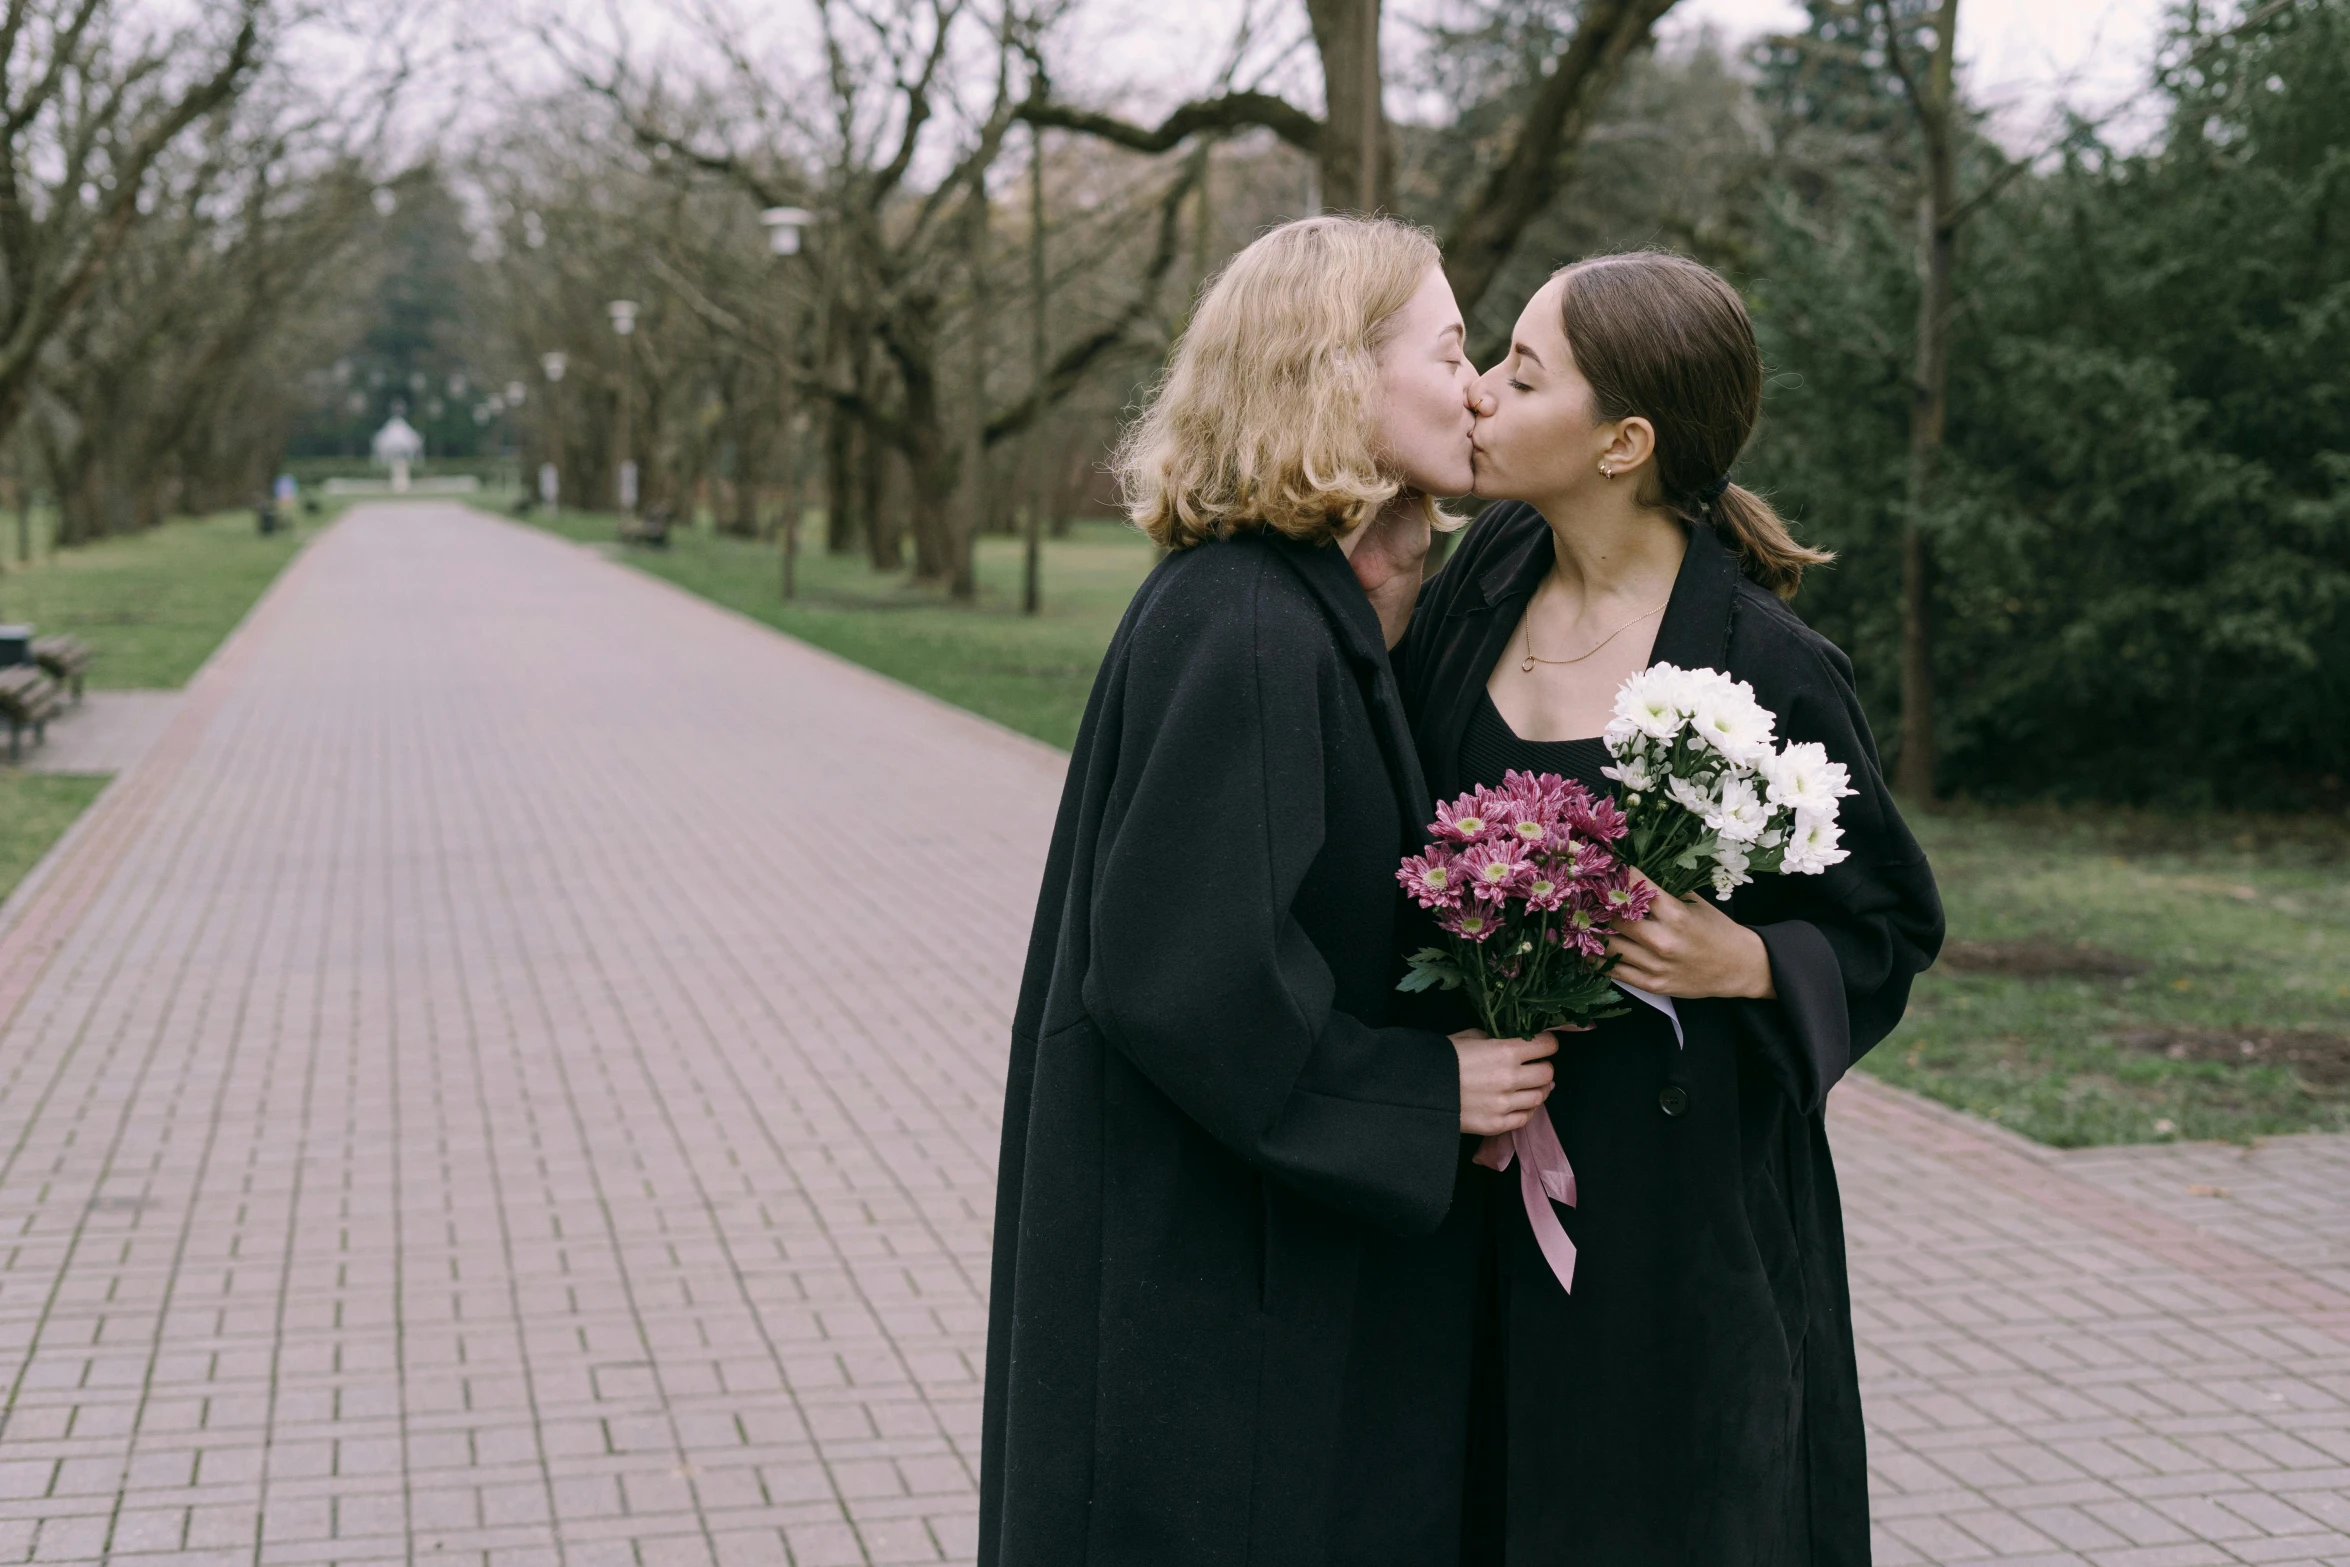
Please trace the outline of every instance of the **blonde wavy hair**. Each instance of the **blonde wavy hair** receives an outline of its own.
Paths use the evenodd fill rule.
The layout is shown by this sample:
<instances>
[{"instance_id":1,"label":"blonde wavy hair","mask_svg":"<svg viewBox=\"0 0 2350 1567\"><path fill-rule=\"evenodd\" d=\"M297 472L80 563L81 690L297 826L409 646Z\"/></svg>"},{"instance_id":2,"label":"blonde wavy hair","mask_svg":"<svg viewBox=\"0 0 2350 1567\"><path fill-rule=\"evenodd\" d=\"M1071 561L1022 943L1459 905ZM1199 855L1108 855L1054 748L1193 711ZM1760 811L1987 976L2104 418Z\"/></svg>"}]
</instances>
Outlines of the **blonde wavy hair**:
<instances>
[{"instance_id":1,"label":"blonde wavy hair","mask_svg":"<svg viewBox=\"0 0 2350 1567\"><path fill-rule=\"evenodd\" d=\"M1393 220L1324 216L1294 221L1269 231L1229 260L1207 286L1163 376L1122 438L1111 464L1134 524L1170 552L1260 526L1315 545L1337 538L1371 517L1407 488L1373 450L1382 349L1397 316L1441 257L1428 232ZM1460 524L1423 496L1432 524L1448 531Z\"/></svg>"}]
</instances>

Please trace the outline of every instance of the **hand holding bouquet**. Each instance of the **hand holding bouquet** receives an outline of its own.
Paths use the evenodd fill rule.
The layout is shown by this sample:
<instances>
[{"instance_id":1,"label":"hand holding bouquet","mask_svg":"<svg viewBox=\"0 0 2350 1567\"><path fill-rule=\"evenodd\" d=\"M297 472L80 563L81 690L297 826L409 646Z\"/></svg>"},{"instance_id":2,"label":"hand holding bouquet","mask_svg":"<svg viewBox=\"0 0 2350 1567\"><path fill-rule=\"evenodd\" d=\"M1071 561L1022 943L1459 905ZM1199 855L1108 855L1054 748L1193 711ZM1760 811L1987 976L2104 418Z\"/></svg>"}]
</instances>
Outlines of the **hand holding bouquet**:
<instances>
[{"instance_id":1,"label":"hand holding bouquet","mask_svg":"<svg viewBox=\"0 0 2350 1567\"><path fill-rule=\"evenodd\" d=\"M1447 949L1426 948L1412 955L1400 989L1464 988L1484 1030L1498 1038L1528 1038L1551 1027L1584 1023L1623 1011L1608 977L1607 938L1646 913L1655 895L1609 847L1627 834L1627 818L1609 801L1596 799L1581 785L1553 774L1527 774L1512 770L1500 790L1478 789L1438 809L1424 853L1404 859L1397 878L1419 906L1434 913L1447 938Z\"/></svg>"},{"instance_id":2,"label":"hand holding bouquet","mask_svg":"<svg viewBox=\"0 0 2350 1567\"><path fill-rule=\"evenodd\" d=\"M1757 702L1749 685L1711 668L1685 670L1660 662L1628 678L1620 689L1604 739L1616 763L1604 772L1622 785L1629 840L1617 852L1676 899L1709 883L1720 901L1761 873L1817 874L1848 856L1839 846L1838 800L1853 793L1848 771L1816 743L1774 744L1775 716Z\"/></svg>"}]
</instances>

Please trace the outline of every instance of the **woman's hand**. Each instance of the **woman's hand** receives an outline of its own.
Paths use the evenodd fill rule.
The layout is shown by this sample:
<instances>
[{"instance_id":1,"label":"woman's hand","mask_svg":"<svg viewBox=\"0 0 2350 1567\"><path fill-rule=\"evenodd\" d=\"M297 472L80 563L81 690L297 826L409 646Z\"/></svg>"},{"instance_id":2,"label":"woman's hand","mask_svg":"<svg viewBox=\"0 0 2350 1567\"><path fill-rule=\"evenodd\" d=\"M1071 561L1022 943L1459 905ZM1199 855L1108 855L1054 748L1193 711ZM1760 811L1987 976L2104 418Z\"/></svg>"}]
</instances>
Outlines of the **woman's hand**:
<instances>
[{"instance_id":1,"label":"woman's hand","mask_svg":"<svg viewBox=\"0 0 2350 1567\"><path fill-rule=\"evenodd\" d=\"M1401 640L1420 589L1424 565L1432 543L1432 531L1421 504L1399 497L1340 542L1356 575L1379 616L1387 645L1392 648Z\"/></svg>"},{"instance_id":2,"label":"woman's hand","mask_svg":"<svg viewBox=\"0 0 2350 1567\"><path fill-rule=\"evenodd\" d=\"M1548 1058L1557 1052L1557 1039L1548 1031L1530 1040L1494 1039L1476 1028L1451 1035L1460 1062L1460 1130L1483 1137L1513 1131L1526 1124L1534 1110L1545 1102L1553 1086L1553 1066Z\"/></svg>"},{"instance_id":3,"label":"woman's hand","mask_svg":"<svg viewBox=\"0 0 2350 1567\"><path fill-rule=\"evenodd\" d=\"M1610 942L1608 950L1620 960L1610 976L1659 995L1692 999L1712 997L1769 998L1776 995L1767 949L1756 932L1737 923L1715 902L1694 894L1675 901L1660 892L1645 918L1621 930ZM1632 873L1645 883L1650 879L1636 870Z\"/></svg>"}]
</instances>

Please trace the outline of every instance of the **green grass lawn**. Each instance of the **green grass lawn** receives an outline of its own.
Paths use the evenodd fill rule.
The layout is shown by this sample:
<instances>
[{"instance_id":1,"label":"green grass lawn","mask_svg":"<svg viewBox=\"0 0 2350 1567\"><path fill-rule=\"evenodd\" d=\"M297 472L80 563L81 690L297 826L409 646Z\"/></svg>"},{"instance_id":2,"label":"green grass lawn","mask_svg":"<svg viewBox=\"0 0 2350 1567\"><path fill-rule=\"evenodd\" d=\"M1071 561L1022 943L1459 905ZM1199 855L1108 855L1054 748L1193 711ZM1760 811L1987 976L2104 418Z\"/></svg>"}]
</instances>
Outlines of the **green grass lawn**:
<instances>
[{"instance_id":1,"label":"green grass lawn","mask_svg":"<svg viewBox=\"0 0 2350 1567\"><path fill-rule=\"evenodd\" d=\"M1072 745L1098 663L1127 601L1153 562L1149 543L1119 522L1077 523L1069 538L1046 543L1042 616L1020 615L1021 546L1015 538L987 537L978 546L979 599L975 608L950 606L938 591L914 588L901 576L876 576L859 556L829 557L820 548L802 550L796 599L781 599L781 562L777 546L719 535L706 529L678 531L666 548L629 547L620 552L631 564L795 636L1056 746ZM541 512L533 520L575 540L614 547L615 519L607 514L567 512L550 524Z\"/></svg>"},{"instance_id":2,"label":"green grass lawn","mask_svg":"<svg viewBox=\"0 0 2350 1567\"><path fill-rule=\"evenodd\" d=\"M0 766L0 901L4 899L105 785L106 777L40 775Z\"/></svg>"},{"instance_id":3,"label":"green grass lawn","mask_svg":"<svg viewBox=\"0 0 2350 1567\"><path fill-rule=\"evenodd\" d=\"M93 688L171 688L184 684L280 571L315 526L260 539L250 510L174 522L150 531L60 551L50 550L48 518L38 516L32 563L18 561L13 514L0 522L0 621L33 623L42 634L70 632L92 645L96 655L87 682ZM35 775L0 765L0 899L6 896L102 788L105 777Z\"/></svg>"},{"instance_id":4,"label":"green grass lawn","mask_svg":"<svg viewBox=\"0 0 2350 1567\"><path fill-rule=\"evenodd\" d=\"M38 550L30 567L17 563L12 525L0 531L8 542L0 584L0 620L34 623L42 634L72 633L92 645L96 654L87 683L102 688L176 687L184 684L281 570L313 526L265 539L258 535L251 510L171 522L149 531L55 552Z\"/></svg>"},{"instance_id":5,"label":"green grass lawn","mask_svg":"<svg viewBox=\"0 0 2350 1567\"><path fill-rule=\"evenodd\" d=\"M1905 1024L1862 1063L1873 1074L2059 1146L2350 1130L2350 837L2337 826L2049 809L1998 814L1956 810L1913 818L1944 889L1953 947L1918 983Z\"/></svg>"},{"instance_id":6,"label":"green grass lawn","mask_svg":"<svg viewBox=\"0 0 2350 1567\"><path fill-rule=\"evenodd\" d=\"M1870 1073L2061 1146L2184 1138L2238 1138L2313 1129L2350 1130L2350 831L2315 823L2245 823L2223 818L2166 818L2102 809L1994 812L1955 808L1914 818L1943 886L1953 942L1950 958L1919 980L1905 1025L1862 1063ZM1122 525L1093 522L1047 550L1047 616L1029 621L1016 614L1018 543L988 538L980 545L981 605L968 611L867 570L860 559L802 555L800 601L783 604L774 547L684 532L668 550L626 549L630 563L887 674L1063 747L1071 743L1101 650L1152 557L1146 544ZM557 530L582 541L610 544L613 518L571 513Z\"/></svg>"}]
</instances>

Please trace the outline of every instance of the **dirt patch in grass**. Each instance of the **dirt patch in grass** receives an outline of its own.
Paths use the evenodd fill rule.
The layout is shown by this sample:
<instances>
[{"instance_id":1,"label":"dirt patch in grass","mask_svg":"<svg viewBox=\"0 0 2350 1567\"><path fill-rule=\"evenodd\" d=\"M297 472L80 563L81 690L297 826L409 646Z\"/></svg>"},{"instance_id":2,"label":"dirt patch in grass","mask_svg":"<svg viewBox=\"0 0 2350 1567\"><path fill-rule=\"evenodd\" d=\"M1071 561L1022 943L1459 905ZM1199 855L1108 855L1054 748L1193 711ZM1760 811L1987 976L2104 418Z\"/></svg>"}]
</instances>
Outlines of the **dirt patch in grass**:
<instances>
[{"instance_id":1,"label":"dirt patch in grass","mask_svg":"<svg viewBox=\"0 0 2350 1567\"><path fill-rule=\"evenodd\" d=\"M2037 936L2014 940L1975 941L1961 939L1946 941L1934 967L1946 972L2033 978L2080 977L2128 978L2149 971L2151 964L2081 942L2066 942L2054 937Z\"/></svg>"},{"instance_id":2,"label":"dirt patch in grass","mask_svg":"<svg viewBox=\"0 0 2350 1567\"><path fill-rule=\"evenodd\" d=\"M2234 1064L2289 1066L2310 1086L2328 1089L2350 1088L2350 1035L2310 1029L2148 1027L2123 1030L2115 1035L2116 1042L2127 1049L2172 1060Z\"/></svg>"}]
</instances>

